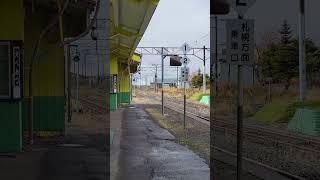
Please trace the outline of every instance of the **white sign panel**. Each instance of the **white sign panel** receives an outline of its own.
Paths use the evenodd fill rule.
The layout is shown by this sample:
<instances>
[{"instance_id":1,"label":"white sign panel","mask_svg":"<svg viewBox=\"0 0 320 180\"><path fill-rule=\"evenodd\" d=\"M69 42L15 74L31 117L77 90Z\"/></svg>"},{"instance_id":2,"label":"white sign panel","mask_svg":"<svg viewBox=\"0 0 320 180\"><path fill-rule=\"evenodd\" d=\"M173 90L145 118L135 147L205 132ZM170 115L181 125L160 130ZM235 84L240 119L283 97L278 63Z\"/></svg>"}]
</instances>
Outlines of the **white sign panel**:
<instances>
[{"instance_id":1,"label":"white sign panel","mask_svg":"<svg viewBox=\"0 0 320 180\"><path fill-rule=\"evenodd\" d=\"M186 54L191 50L191 47L186 43L184 43L181 47L181 49L185 55Z\"/></svg>"},{"instance_id":2,"label":"white sign panel","mask_svg":"<svg viewBox=\"0 0 320 180\"><path fill-rule=\"evenodd\" d=\"M255 5L256 0L232 0L232 4L231 5L240 16L243 16L254 3Z\"/></svg>"},{"instance_id":3,"label":"white sign panel","mask_svg":"<svg viewBox=\"0 0 320 180\"><path fill-rule=\"evenodd\" d=\"M232 64L248 65L253 64L254 54L254 20L227 19L226 23L227 35L227 63Z\"/></svg>"},{"instance_id":4,"label":"white sign panel","mask_svg":"<svg viewBox=\"0 0 320 180\"><path fill-rule=\"evenodd\" d=\"M183 65L186 65L190 63L191 61L187 56L183 56L185 57L181 58L181 60L180 60Z\"/></svg>"},{"instance_id":5,"label":"white sign panel","mask_svg":"<svg viewBox=\"0 0 320 180\"><path fill-rule=\"evenodd\" d=\"M181 67L181 74L180 78L182 82L187 82L189 77L189 68L187 67Z\"/></svg>"},{"instance_id":6,"label":"white sign panel","mask_svg":"<svg viewBox=\"0 0 320 180\"><path fill-rule=\"evenodd\" d=\"M21 98L21 85L22 87L21 80L21 51L20 47L16 46L18 47L13 47L13 77L12 81L13 87L13 98L17 99Z\"/></svg>"}]
</instances>

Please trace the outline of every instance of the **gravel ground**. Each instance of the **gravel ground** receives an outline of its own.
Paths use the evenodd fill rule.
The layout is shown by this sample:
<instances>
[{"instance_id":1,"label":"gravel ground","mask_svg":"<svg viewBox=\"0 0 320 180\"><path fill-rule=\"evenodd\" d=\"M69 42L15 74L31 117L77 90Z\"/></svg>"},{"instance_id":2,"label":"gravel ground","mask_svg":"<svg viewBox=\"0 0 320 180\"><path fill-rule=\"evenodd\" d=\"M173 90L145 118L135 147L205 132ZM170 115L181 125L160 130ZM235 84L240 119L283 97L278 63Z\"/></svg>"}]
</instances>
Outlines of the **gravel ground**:
<instances>
[{"instance_id":1,"label":"gravel ground","mask_svg":"<svg viewBox=\"0 0 320 180\"><path fill-rule=\"evenodd\" d=\"M290 147L286 147L280 144L276 144L266 141L262 139L254 140L244 137L244 156L262 163L267 164L273 167L278 168L296 175L303 177L307 179L320 179L320 155L316 155L313 153L303 152L292 149ZM227 132L223 132L218 129L213 129L213 135L214 141L215 146L222 148L235 153L236 151L236 136L231 134ZM193 126L197 130L188 130L187 137L192 140L193 139L205 139L207 140L210 136L210 132L203 133L203 128L197 127L199 123L191 120L187 120L187 124ZM169 119L175 122L175 126L182 126L182 115L179 114L168 109L166 109L165 112L170 114ZM205 153L198 151L206 160L210 156L209 152ZM199 107L197 110L196 104L191 105L196 109L187 109L195 112L199 111ZM282 124L278 125L274 125L273 127L282 128L286 127ZM144 99L143 103L152 101ZM158 105L158 110L162 108ZM261 125L261 123L252 123L257 124ZM209 129L204 127L207 131Z\"/></svg>"},{"instance_id":2,"label":"gravel ground","mask_svg":"<svg viewBox=\"0 0 320 180\"><path fill-rule=\"evenodd\" d=\"M166 108L165 109L167 116L163 119L160 113L161 106L155 101L150 99L142 98L135 98L134 103L145 109L156 121L159 125L169 130L176 138L178 143L187 147L196 153L201 157L205 159L208 164L210 163L210 131L209 126L199 123L189 118L186 118L186 130L183 129L183 116L176 112ZM213 163L211 167L212 172L214 172L216 179L236 179L236 168L233 166L214 159L212 159ZM243 178L250 180L254 180L259 179L253 175L248 173L243 174ZM145 103L148 102L148 104Z\"/></svg>"}]
</instances>

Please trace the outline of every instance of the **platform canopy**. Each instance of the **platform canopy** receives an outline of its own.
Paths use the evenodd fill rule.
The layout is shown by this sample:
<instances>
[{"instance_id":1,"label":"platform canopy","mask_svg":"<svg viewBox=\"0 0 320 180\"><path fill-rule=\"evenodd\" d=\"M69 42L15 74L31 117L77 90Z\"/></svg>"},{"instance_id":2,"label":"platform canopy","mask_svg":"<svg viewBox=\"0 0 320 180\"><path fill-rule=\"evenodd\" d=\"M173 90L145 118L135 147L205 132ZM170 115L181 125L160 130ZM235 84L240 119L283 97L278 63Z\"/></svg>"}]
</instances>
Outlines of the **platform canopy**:
<instances>
[{"instance_id":1,"label":"platform canopy","mask_svg":"<svg viewBox=\"0 0 320 180\"><path fill-rule=\"evenodd\" d=\"M35 12L39 12L43 14L43 16L47 23L53 20L57 15L60 10L65 9L62 18L63 23L64 37L72 37L76 36L80 34L87 28L88 22L87 23L88 18L87 15L93 12L97 2L97 0L76 0L78 1L70 0L24 0L25 8L32 13ZM59 4L60 9L58 7Z\"/></svg>"},{"instance_id":2,"label":"platform canopy","mask_svg":"<svg viewBox=\"0 0 320 180\"><path fill-rule=\"evenodd\" d=\"M117 56L118 60L124 63L131 62L134 54L134 51L141 39L146 29L159 2L159 0L111 0L111 4L110 15L111 19L110 42L110 48L111 56Z\"/></svg>"}]
</instances>

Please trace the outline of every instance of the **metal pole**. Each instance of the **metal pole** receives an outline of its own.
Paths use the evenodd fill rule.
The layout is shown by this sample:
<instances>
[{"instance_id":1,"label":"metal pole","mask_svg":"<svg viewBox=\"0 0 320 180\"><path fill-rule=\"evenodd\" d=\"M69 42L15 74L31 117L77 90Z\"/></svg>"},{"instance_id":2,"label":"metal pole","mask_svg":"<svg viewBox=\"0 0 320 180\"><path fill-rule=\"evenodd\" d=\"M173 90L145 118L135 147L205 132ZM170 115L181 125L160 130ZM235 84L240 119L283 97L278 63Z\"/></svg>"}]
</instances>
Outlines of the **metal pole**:
<instances>
[{"instance_id":1,"label":"metal pole","mask_svg":"<svg viewBox=\"0 0 320 180\"><path fill-rule=\"evenodd\" d=\"M99 70L99 65L98 50L98 40L96 40L96 52L97 66L97 86L99 84L100 80L100 76L99 72L100 68ZM96 18L96 27L98 27L98 23Z\"/></svg>"},{"instance_id":2,"label":"metal pole","mask_svg":"<svg viewBox=\"0 0 320 180\"><path fill-rule=\"evenodd\" d=\"M204 45L203 50L203 57L204 55L203 60L203 94L207 93L206 92L206 84L205 69L205 58L206 56L205 51L206 49Z\"/></svg>"},{"instance_id":3,"label":"metal pole","mask_svg":"<svg viewBox=\"0 0 320 180\"><path fill-rule=\"evenodd\" d=\"M269 79L269 83L268 92L268 99L270 103L271 101L271 79Z\"/></svg>"},{"instance_id":4,"label":"metal pole","mask_svg":"<svg viewBox=\"0 0 320 180\"><path fill-rule=\"evenodd\" d=\"M79 62L77 62L78 67L77 74L77 91L76 89L77 95L76 94L77 97L77 112L79 112Z\"/></svg>"},{"instance_id":5,"label":"metal pole","mask_svg":"<svg viewBox=\"0 0 320 180\"><path fill-rule=\"evenodd\" d=\"M158 88L157 75L157 69L158 65L156 65L156 69L155 78L155 91L157 94L158 90L157 88Z\"/></svg>"},{"instance_id":6,"label":"metal pole","mask_svg":"<svg viewBox=\"0 0 320 180\"><path fill-rule=\"evenodd\" d=\"M177 81L176 86L178 90L178 66L176 67L177 69Z\"/></svg>"},{"instance_id":7,"label":"metal pole","mask_svg":"<svg viewBox=\"0 0 320 180\"><path fill-rule=\"evenodd\" d=\"M130 83L130 90L131 92L130 95L131 93L130 100L132 103L133 95L133 74L131 74L130 77L130 81L131 85Z\"/></svg>"},{"instance_id":8,"label":"metal pole","mask_svg":"<svg viewBox=\"0 0 320 180\"><path fill-rule=\"evenodd\" d=\"M94 80L93 76L94 78L93 73L93 63L91 63L91 71L90 84L91 89L93 86L93 81Z\"/></svg>"},{"instance_id":9,"label":"metal pole","mask_svg":"<svg viewBox=\"0 0 320 180\"><path fill-rule=\"evenodd\" d=\"M84 75L84 61L80 61L82 62L81 65L81 73L83 77Z\"/></svg>"},{"instance_id":10,"label":"metal pole","mask_svg":"<svg viewBox=\"0 0 320 180\"><path fill-rule=\"evenodd\" d=\"M162 89L161 87L162 91L161 93L162 107L162 116L164 116L164 60L165 56L163 54L163 47L161 50L161 58L162 62L161 60L162 66L162 78L161 83L162 81L161 85L162 83Z\"/></svg>"},{"instance_id":11,"label":"metal pole","mask_svg":"<svg viewBox=\"0 0 320 180\"><path fill-rule=\"evenodd\" d=\"M237 88L238 92L237 103L237 180L239 180L241 179L242 171L242 141L243 119L242 120L243 112L243 84L242 79L242 65L238 65L238 79Z\"/></svg>"},{"instance_id":12,"label":"metal pole","mask_svg":"<svg viewBox=\"0 0 320 180\"><path fill-rule=\"evenodd\" d=\"M142 84L141 71L140 72L140 87L139 88L141 89Z\"/></svg>"},{"instance_id":13,"label":"metal pole","mask_svg":"<svg viewBox=\"0 0 320 180\"><path fill-rule=\"evenodd\" d=\"M85 71L84 73L85 75L85 79L87 76L87 68L86 64L87 66L86 58L87 54L85 54L84 57L84 65L85 69L84 67Z\"/></svg>"},{"instance_id":14,"label":"metal pole","mask_svg":"<svg viewBox=\"0 0 320 180\"><path fill-rule=\"evenodd\" d=\"M237 92L238 90L237 97L237 180L241 180L242 178L242 156L243 132L243 78L242 65L238 65L237 68L238 77L237 84ZM239 19L243 19L243 17L239 15L238 17Z\"/></svg>"},{"instance_id":15,"label":"metal pole","mask_svg":"<svg viewBox=\"0 0 320 180\"><path fill-rule=\"evenodd\" d=\"M68 117L67 121L70 122L71 122L72 113L71 108L71 59L70 48L70 44L68 44L67 47L67 102L68 106L67 111Z\"/></svg>"},{"instance_id":16,"label":"metal pole","mask_svg":"<svg viewBox=\"0 0 320 180\"><path fill-rule=\"evenodd\" d=\"M300 0L299 27L299 78L300 84L299 82L300 88L300 101L304 101L306 97L306 74L305 49L305 2L304 0Z\"/></svg>"},{"instance_id":17,"label":"metal pole","mask_svg":"<svg viewBox=\"0 0 320 180\"><path fill-rule=\"evenodd\" d=\"M218 25L217 20L218 22L217 16L215 16L215 90L216 102L218 98L218 38L217 40L218 36Z\"/></svg>"},{"instance_id":18,"label":"metal pole","mask_svg":"<svg viewBox=\"0 0 320 180\"><path fill-rule=\"evenodd\" d=\"M186 82L184 82L184 111L183 124L185 130L186 120Z\"/></svg>"}]
</instances>

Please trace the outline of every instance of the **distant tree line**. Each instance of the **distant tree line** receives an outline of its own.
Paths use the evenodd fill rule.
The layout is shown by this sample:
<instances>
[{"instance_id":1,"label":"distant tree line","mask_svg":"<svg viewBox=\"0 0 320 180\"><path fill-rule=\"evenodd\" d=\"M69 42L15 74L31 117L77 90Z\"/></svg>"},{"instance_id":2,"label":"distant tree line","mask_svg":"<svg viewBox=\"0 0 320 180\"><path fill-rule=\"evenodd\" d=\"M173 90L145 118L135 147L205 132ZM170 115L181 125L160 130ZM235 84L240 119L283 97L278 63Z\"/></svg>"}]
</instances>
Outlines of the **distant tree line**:
<instances>
[{"instance_id":1,"label":"distant tree line","mask_svg":"<svg viewBox=\"0 0 320 180\"><path fill-rule=\"evenodd\" d=\"M197 74L192 77L191 82L193 87L197 88L201 88L203 85L203 74L202 74L200 69L199 69ZM209 75L205 74L206 82L207 87L209 84Z\"/></svg>"},{"instance_id":2,"label":"distant tree line","mask_svg":"<svg viewBox=\"0 0 320 180\"><path fill-rule=\"evenodd\" d=\"M260 55L259 58L260 59L259 64L260 65L262 74L264 78L271 78L274 83L283 83L286 89L290 87L292 79L299 77L299 42L297 38L292 38L292 31L290 26L286 20L284 20L279 31L280 37L280 42L273 42L268 45ZM318 47L314 43L311 39L306 39L306 56L307 74L307 78L308 82L312 82L313 74L320 71L320 51Z\"/></svg>"}]
</instances>

